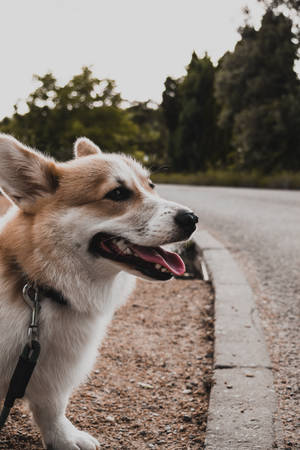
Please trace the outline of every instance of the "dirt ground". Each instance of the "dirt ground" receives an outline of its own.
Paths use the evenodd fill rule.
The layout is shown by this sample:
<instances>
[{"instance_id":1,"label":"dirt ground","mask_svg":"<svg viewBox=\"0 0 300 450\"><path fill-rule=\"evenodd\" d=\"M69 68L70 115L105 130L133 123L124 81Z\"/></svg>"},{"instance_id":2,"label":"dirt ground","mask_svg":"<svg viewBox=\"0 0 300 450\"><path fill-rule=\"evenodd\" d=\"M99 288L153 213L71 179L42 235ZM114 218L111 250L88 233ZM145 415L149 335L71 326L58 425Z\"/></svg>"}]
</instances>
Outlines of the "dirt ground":
<instances>
[{"instance_id":1,"label":"dirt ground","mask_svg":"<svg viewBox=\"0 0 300 450\"><path fill-rule=\"evenodd\" d=\"M100 440L103 449L202 449L204 444L209 393L211 384L213 345L212 295L210 286L199 280L174 280L168 283L139 281L137 289L131 299L116 314L103 344L95 367L87 382L73 395L68 408L68 417L76 426L89 432ZM8 422L0 436L0 449L42 449L41 437L31 423L29 411L19 402L13 409Z\"/></svg>"}]
</instances>

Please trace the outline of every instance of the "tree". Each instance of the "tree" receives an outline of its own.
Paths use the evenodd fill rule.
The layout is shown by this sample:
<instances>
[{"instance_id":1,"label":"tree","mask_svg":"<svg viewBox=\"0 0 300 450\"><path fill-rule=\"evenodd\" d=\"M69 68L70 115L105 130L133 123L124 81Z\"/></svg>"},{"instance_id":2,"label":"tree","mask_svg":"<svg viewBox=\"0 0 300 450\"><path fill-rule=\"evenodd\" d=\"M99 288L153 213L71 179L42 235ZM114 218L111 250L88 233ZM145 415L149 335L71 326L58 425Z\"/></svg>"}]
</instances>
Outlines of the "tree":
<instances>
[{"instance_id":1,"label":"tree","mask_svg":"<svg viewBox=\"0 0 300 450\"><path fill-rule=\"evenodd\" d=\"M187 74L181 86L182 104L182 108L179 120L178 142L176 155L180 166L188 170L192 170L196 169L201 170L205 169L209 163L213 162L216 149L216 137L217 133L216 124L216 106L214 96L214 80L215 70L211 61L207 55L200 60L194 52L191 61L187 69Z\"/></svg>"},{"instance_id":2,"label":"tree","mask_svg":"<svg viewBox=\"0 0 300 450\"><path fill-rule=\"evenodd\" d=\"M259 2L264 4L267 10L271 9L275 12L281 11L291 19L294 25L295 41L297 45L298 51L298 56L300 49L300 0L258 0Z\"/></svg>"},{"instance_id":3,"label":"tree","mask_svg":"<svg viewBox=\"0 0 300 450\"><path fill-rule=\"evenodd\" d=\"M259 2L263 2L269 10L269 8L271 8L275 9L281 6L284 6L295 12L300 12L300 0L258 0Z\"/></svg>"},{"instance_id":4,"label":"tree","mask_svg":"<svg viewBox=\"0 0 300 450\"><path fill-rule=\"evenodd\" d=\"M134 102L127 110L130 118L138 128L139 132L135 142L138 149L136 156L140 154L143 160L143 162L150 166L154 166L161 165L165 160L167 156L167 130L162 115L162 111L160 107L151 107L149 100L145 102Z\"/></svg>"},{"instance_id":5,"label":"tree","mask_svg":"<svg viewBox=\"0 0 300 450\"><path fill-rule=\"evenodd\" d=\"M164 112L166 123L169 130L169 157L175 170L186 170L190 171L199 170L203 170L216 161L218 154L217 150L218 146L218 131L216 122L217 112L217 108L214 96L214 83L215 69L210 59L206 54L204 58L199 58L194 52L187 68L187 73L185 77L179 80L175 80L167 78L163 95L162 107Z\"/></svg>"},{"instance_id":6,"label":"tree","mask_svg":"<svg viewBox=\"0 0 300 450\"><path fill-rule=\"evenodd\" d=\"M52 155L61 161L72 157L72 146L75 139L80 136L86 135L100 145L104 150L134 153L137 149L138 126L132 121L128 112L120 107L122 99L120 95L116 90L114 81L106 79L102 80L93 77L91 70L87 67L83 67L82 72L74 76L65 86L59 86L52 72L42 76L34 76L41 85L29 95L27 102L28 112L22 115L18 113L17 105L15 109L15 113L11 119L6 118L0 124L1 131L11 133L31 146L36 147Z\"/></svg>"},{"instance_id":7,"label":"tree","mask_svg":"<svg viewBox=\"0 0 300 450\"><path fill-rule=\"evenodd\" d=\"M173 162L173 157L177 150L177 131L179 124L179 120L180 114L182 107L181 95L179 87L183 80L184 79L174 79L168 76L165 82L165 89L162 96L162 102L161 107L163 114L164 119L168 133L168 147L167 145L168 155L169 159Z\"/></svg>"},{"instance_id":8,"label":"tree","mask_svg":"<svg viewBox=\"0 0 300 450\"><path fill-rule=\"evenodd\" d=\"M299 155L299 161L295 169L300 168L300 136L284 118L287 113L291 120L292 111L296 112L295 101L298 97L299 80L294 70L294 64L297 53L297 46L293 41L292 24L290 20L282 14L275 15L272 10L268 10L262 20L261 28L257 31L247 25L241 31L241 39L236 46L233 53L228 52L222 59L216 77L216 97L221 107L219 123L224 129L230 129L233 144L236 149L234 156L234 161L237 166L249 169L258 168L265 172L278 169L285 169L290 167L289 156L292 150L289 146L292 140L286 138L290 133L294 136L293 140L295 147L292 151ZM297 122L296 117L291 123Z\"/></svg>"}]
</instances>

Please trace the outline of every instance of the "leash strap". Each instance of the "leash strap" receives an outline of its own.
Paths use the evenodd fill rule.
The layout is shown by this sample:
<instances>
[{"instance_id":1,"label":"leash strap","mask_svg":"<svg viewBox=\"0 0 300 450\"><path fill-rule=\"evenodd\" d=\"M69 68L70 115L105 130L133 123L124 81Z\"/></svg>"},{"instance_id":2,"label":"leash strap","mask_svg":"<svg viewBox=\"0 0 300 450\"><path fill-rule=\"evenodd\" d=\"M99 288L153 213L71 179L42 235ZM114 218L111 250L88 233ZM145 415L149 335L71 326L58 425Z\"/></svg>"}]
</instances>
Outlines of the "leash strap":
<instances>
[{"instance_id":1,"label":"leash strap","mask_svg":"<svg viewBox=\"0 0 300 450\"><path fill-rule=\"evenodd\" d=\"M26 285L23 291L24 300L32 309L31 321L28 330L28 341L25 345L13 373L0 417L0 430L3 428L8 417L10 410L14 404L15 400L23 397L37 362L40 352L40 344L38 340L38 314L40 309L38 292L36 288ZM31 288L33 292L29 292Z\"/></svg>"},{"instance_id":2,"label":"leash strap","mask_svg":"<svg viewBox=\"0 0 300 450\"><path fill-rule=\"evenodd\" d=\"M10 411L14 403L17 398L22 398L25 394L26 389L32 375L34 369L36 365L40 352L40 345L38 341L34 340L30 342L32 343L27 343L24 348L20 356L17 364L11 379L1 415L0 416L0 429L3 428Z\"/></svg>"},{"instance_id":3,"label":"leash strap","mask_svg":"<svg viewBox=\"0 0 300 450\"><path fill-rule=\"evenodd\" d=\"M22 398L25 394L26 389L32 375L34 369L36 365L40 352L40 345L38 341L32 339L31 343L27 343L24 348L20 356L10 382L3 409L0 416L0 431L5 424L11 408L14 404L16 398Z\"/></svg>"}]
</instances>

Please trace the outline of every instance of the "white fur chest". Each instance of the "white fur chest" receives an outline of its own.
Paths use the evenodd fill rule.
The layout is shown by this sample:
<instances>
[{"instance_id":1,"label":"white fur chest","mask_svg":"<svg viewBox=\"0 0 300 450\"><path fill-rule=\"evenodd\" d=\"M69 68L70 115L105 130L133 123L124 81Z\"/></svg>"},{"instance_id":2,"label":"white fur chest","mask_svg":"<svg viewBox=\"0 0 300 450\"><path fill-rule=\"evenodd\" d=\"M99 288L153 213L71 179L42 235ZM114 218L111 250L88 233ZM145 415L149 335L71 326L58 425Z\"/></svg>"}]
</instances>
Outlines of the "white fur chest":
<instances>
[{"instance_id":1,"label":"white fur chest","mask_svg":"<svg viewBox=\"0 0 300 450\"><path fill-rule=\"evenodd\" d=\"M81 382L91 369L96 356L98 347L115 310L119 306L124 302L134 287L135 279L122 271L112 279L86 290L86 299L80 298L82 294L74 298L69 297L71 305L63 306L55 303L50 299L42 299L39 323L39 331L41 347L41 353L32 379L27 389L27 393L32 398L38 397L43 389L58 389L69 390L69 386L73 387ZM0 346L0 378L3 384L1 390L5 390L19 355L27 340L27 332L31 314L30 308L25 304L16 308L14 302L9 302L5 295L0 304L0 327L2 336ZM72 302L76 305L79 300L87 302L87 312L81 312L74 308Z\"/></svg>"}]
</instances>

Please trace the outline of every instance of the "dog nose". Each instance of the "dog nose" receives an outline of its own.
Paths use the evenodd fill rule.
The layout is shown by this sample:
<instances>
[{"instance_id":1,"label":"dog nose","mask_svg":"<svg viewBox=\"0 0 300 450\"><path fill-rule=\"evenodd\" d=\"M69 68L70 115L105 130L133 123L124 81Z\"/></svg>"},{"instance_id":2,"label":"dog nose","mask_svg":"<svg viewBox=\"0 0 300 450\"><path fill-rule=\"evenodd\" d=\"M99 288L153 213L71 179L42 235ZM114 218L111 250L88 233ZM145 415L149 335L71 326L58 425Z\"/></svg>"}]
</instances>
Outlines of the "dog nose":
<instances>
[{"instance_id":1,"label":"dog nose","mask_svg":"<svg viewBox=\"0 0 300 450\"><path fill-rule=\"evenodd\" d=\"M185 231L191 233L196 229L196 225L195 225L198 221L198 217L192 212L184 210L179 210L181 211L178 211L174 219L177 225L178 225Z\"/></svg>"}]
</instances>

